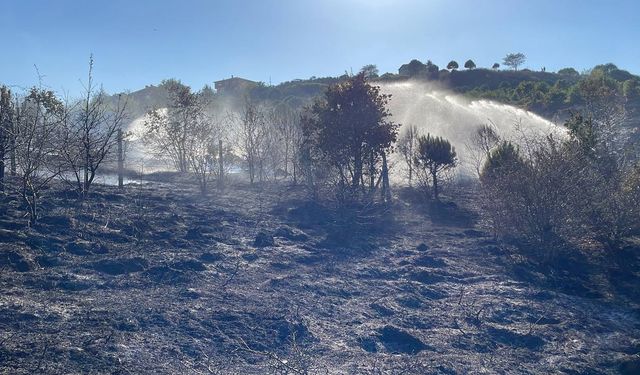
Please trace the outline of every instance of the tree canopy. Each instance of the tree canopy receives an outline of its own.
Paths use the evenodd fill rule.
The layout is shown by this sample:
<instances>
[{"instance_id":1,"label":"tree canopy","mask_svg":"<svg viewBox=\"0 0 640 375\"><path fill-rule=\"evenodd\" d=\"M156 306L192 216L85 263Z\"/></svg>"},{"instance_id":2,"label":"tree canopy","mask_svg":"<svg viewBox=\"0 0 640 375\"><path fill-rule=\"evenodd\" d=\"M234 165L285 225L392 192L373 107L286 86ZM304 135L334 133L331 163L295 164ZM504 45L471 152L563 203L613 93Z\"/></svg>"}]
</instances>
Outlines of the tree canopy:
<instances>
[{"instance_id":1,"label":"tree canopy","mask_svg":"<svg viewBox=\"0 0 640 375\"><path fill-rule=\"evenodd\" d=\"M304 130L306 141L320 156L336 169L342 181L356 188L362 185L363 179L363 171L365 164L369 164L370 170L376 166L377 158L389 149L396 139L398 125L389 120L390 114L386 107L390 96L380 92L380 88L369 84L362 73L342 83L331 86L326 92L323 99L315 104L311 110L311 118L306 121Z\"/></svg>"},{"instance_id":2,"label":"tree canopy","mask_svg":"<svg viewBox=\"0 0 640 375\"><path fill-rule=\"evenodd\" d=\"M471 70L476 68L476 64L473 62L474 61L470 59L466 61L464 65L465 68Z\"/></svg>"},{"instance_id":3,"label":"tree canopy","mask_svg":"<svg viewBox=\"0 0 640 375\"><path fill-rule=\"evenodd\" d=\"M379 70L375 64L367 64L361 68L360 73L364 74L365 78L377 78L379 74Z\"/></svg>"},{"instance_id":4,"label":"tree canopy","mask_svg":"<svg viewBox=\"0 0 640 375\"><path fill-rule=\"evenodd\" d=\"M455 167L457 162L457 155L455 149L448 140L441 137L435 137L428 134L418 137L418 148L415 160L415 164L424 171L424 177L430 178L431 185L433 189L433 195L434 199L438 199L439 195L439 181L441 178L441 174Z\"/></svg>"},{"instance_id":5,"label":"tree canopy","mask_svg":"<svg viewBox=\"0 0 640 375\"><path fill-rule=\"evenodd\" d=\"M503 59L503 64L512 68L516 71L517 71L519 66L523 64L526 60L526 56L522 53L508 53Z\"/></svg>"}]
</instances>

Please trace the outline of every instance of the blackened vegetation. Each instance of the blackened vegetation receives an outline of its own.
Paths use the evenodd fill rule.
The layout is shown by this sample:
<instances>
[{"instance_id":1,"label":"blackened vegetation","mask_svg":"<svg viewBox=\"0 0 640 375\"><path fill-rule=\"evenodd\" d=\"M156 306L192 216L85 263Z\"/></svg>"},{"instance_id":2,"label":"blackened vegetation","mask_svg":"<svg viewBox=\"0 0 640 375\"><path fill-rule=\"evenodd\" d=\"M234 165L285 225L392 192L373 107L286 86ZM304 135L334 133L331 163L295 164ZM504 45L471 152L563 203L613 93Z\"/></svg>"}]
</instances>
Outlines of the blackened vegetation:
<instances>
[{"instance_id":1,"label":"blackened vegetation","mask_svg":"<svg viewBox=\"0 0 640 375\"><path fill-rule=\"evenodd\" d=\"M595 272L571 285L574 274L556 275L531 263L509 247L503 247L474 222L442 223L419 210L420 203L400 197L387 211L372 212L373 217L393 216L393 220L367 220L368 227L342 229L337 237L339 213L322 203L310 203L303 188L288 188L284 199L279 185L257 189L244 184L203 200L193 184L181 183L114 189L96 185L91 207L63 194L50 193L55 197L39 225L29 228L18 220L19 212L14 200L1 219L12 240L0 242L2 275L1 366L11 373L109 372L238 372L249 373L338 371L368 373L401 369L431 373L472 372L479 364L504 372L516 367L533 373L559 370L582 372L596 367L607 373L630 367L638 347L637 296L619 294L618 269L609 273ZM475 211L477 207L471 190L456 203L461 211ZM256 198L264 200L264 210L255 210ZM627 282L637 286L637 278L626 277ZM541 357L556 359L540 363Z\"/></svg>"},{"instance_id":2,"label":"blackened vegetation","mask_svg":"<svg viewBox=\"0 0 640 375\"><path fill-rule=\"evenodd\" d=\"M0 367L8 373L366 373L471 373L483 370L532 373L573 372L632 373L637 368L640 337L637 234L637 171L614 151L618 142L595 125L616 124L575 117L568 140L528 143L528 152L492 136L481 151L480 184L454 183L447 174L456 163L454 150L447 140L411 134L404 148L424 189L404 188L391 191L387 158L396 139L397 126L388 121L387 97L367 81L364 72L333 88L297 122L283 125L283 134L292 129L291 154L272 153L276 138L264 143L260 136L269 114L246 102L245 134L240 138L249 179L227 182L205 196L201 178L198 185L187 174L155 174L153 182L119 188L94 185L91 195L70 193L65 184L36 177L47 194L34 215L18 188L3 195L0 222ZM35 91L34 125L43 125L59 104L45 92ZM174 111L193 114L198 97L186 87L177 85L189 104ZM208 165L214 160L210 147L195 147L197 159ZM280 179L275 164L293 172ZM52 158L42 158L38 167L45 171ZM170 115L158 124L177 124ZM197 173L196 165L180 163L187 169ZM599 203L588 210L583 200ZM46 139L46 134L34 133L34 139Z\"/></svg>"}]
</instances>

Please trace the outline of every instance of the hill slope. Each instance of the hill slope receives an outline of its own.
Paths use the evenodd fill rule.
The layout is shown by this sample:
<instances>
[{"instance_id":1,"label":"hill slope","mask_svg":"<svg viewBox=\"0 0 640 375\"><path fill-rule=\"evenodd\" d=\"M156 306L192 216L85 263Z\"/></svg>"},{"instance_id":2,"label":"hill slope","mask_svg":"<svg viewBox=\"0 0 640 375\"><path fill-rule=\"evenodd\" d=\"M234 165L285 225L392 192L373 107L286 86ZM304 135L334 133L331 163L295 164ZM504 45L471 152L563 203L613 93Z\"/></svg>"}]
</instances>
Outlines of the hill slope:
<instances>
[{"instance_id":1,"label":"hill slope","mask_svg":"<svg viewBox=\"0 0 640 375\"><path fill-rule=\"evenodd\" d=\"M298 190L255 190L243 185L203 200L185 185L169 183L129 188L123 193L115 188L96 187L91 205L82 205L62 194L55 195L50 212L35 229L22 228L13 208L2 217L3 227L11 229L10 242L3 232L0 307L0 373L233 373L258 374L307 370L313 373L426 373L443 374L491 371L542 374L555 372L612 374L637 370L640 332L636 275L625 288L619 285L617 265L604 279L575 258L556 277L497 244L475 221L472 195L461 193L462 206L427 212L402 194L392 213L395 220L360 230L345 230L331 224L335 219L330 212L304 202ZM624 289L633 294L611 294Z\"/></svg>"},{"instance_id":2,"label":"hill slope","mask_svg":"<svg viewBox=\"0 0 640 375\"><path fill-rule=\"evenodd\" d=\"M547 118L567 119L570 110L579 110L585 103L585 98L592 82L601 82L614 92L618 100L624 102L629 125L637 124L640 117L640 78L611 64L597 65L591 72L581 74L571 69L563 69L558 73L524 70L519 71L480 69L453 71L443 70L411 76L387 73L373 80L380 82L396 82L410 79L426 81L431 85L462 94L473 99L487 99L525 109ZM344 75L339 77L312 78L304 80L300 79L286 82L273 86L266 86L262 82L248 92L237 92L230 95L216 94L215 98L224 105L242 103L246 94L255 100L277 103L286 103L294 108L300 108L310 103L317 97L321 96L328 86L345 80L348 76ZM150 109L166 106L168 98L163 85L153 86L129 93L130 107L133 118L140 116Z\"/></svg>"}]
</instances>

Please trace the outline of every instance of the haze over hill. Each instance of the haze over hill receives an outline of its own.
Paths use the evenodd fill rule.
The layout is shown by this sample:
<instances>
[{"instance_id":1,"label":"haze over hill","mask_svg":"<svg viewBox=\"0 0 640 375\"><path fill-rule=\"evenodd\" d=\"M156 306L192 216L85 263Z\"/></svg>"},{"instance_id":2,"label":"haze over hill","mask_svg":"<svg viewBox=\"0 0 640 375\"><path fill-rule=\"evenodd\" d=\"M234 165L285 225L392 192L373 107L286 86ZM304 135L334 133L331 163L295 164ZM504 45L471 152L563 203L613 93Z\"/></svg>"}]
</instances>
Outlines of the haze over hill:
<instances>
[{"instance_id":1,"label":"haze over hill","mask_svg":"<svg viewBox=\"0 0 640 375\"><path fill-rule=\"evenodd\" d=\"M571 111L579 110L584 101L580 93L580 86L601 74L612 82L625 102L628 123L635 128L636 136L640 133L635 125L640 105L640 78L611 64L598 65L594 69L581 74L569 67L557 73L523 70L519 71L477 68L464 70L440 69L429 61L426 65L418 62L411 71L407 67L418 60L414 60L409 64L401 65L398 74L387 73L370 78L373 84L381 86L384 92L391 94L390 109L395 121L403 125L416 125L423 131L450 139L457 150L463 167L459 169L459 173L469 174L470 162L467 149L475 129L484 124L491 124L502 137L516 141L523 137L543 137L551 133L564 134L564 130L559 129L569 117ZM239 111L247 98L272 105L280 103L292 108L301 109L312 104L330 85L348 80L348 75L337 77L313 78L306 80L298 79L272 86L259 82L252 83L239 89L221 90L213 95L218 119ZM169 99L165 83L157 86L151 85L128 94L130 118L129 130L133 131L135 138L140 139L144 131L145 114L150 110L166 107ZM137 171L141 166L154 164L151 157L140 150L145 147L138 141L127 164Z\"/></svg>"}]
</instances>

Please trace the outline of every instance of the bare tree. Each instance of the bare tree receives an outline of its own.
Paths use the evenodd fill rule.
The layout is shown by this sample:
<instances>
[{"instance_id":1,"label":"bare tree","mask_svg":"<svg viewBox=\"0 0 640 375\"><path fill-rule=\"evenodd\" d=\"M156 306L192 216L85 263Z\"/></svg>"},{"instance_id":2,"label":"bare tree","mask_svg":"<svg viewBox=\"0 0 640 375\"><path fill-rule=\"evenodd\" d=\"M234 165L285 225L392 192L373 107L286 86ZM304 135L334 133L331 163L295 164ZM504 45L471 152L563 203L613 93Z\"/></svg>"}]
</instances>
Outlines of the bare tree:
<instances>
[{"instance_id":1,"label":"bare tree","mask_svg":"<svg viewBox=\"0 0 640 375\"><path fill-rule=\"evenodd\" d=\"M93 58L91 55L89 63L88 80L84 88L85 92L82 100L67 108L63 118L63 135L64 145L60 151L67 165L68 170L72 173L77 186L83 197L86 197L98 170L105 160L112 156L112 152L118 141L118 133L121 129L126 116L126 102L121 95L117 95L116 104L110 105L108 101L108 96L104 90L96 86L93 79Z\"/></svg>"},{"instance_id":2,"label":"bare tree","mask_svg":"<svg viewBox=\"0 0 640 375\"><path fill-rule=\"evenodd\" d=\"M221 160L229 150L222 149L226 137L224 124L213 115L212 107L213 103L209 88L205 86L200 92L192 92L190 87L175 80L169 80L164 83L170 94L171 101L167 109L157 109L149 112L145 123L146 129L145 137L157 157L170 160L179 172L192 172L196 177L201 193L206 194L209 188L210 182L215 179L221 181L229 166Z\"/></svg>"},{"instance_id":3,"label":"bare tree","mask_svg":"<svg viewBox=\"0 0 640 375\"><path fill-rule=\"evenodd\" d=\"M283 169L285 162L285 154L283 138L279 130L281 126L279 115L274 107L261 107L264 118L263 126L264 128L262 132L263 138L261 142L262 147L258 151L258 178L260 182L268 180L276 180L280 177L286 176Z\"/></svg>"},{"instance_id":4,"label":"bare tree","mask_svg":"<svg viewBox=\"0 0 640 375\"><path fill-rule=\"evenodd\" d=\"M222 147L222 141L223 137L221 124L211 116L203 116L197 119L195 123L191 126L191 132L186 157L192 172L196 175L201 193L206 194L211 180L215 178L222 179L221 173L224 173L224 166L219 168L219 159L223 154L219 148Z\"/></svg>"},{"instance_id":5,"label":"bare tree","mask_svg":"<svg viewBox=\"0 0 640 375\"><path fill-rule=\"evenodd\" d=\"M263 173L264 154L267 130L265 124L266 120L264 111L261 107L246 98L245 103L237 120L239 127L238 138L238 145L247 167L250 183L253 184L257 176L261 180L264 178Z\"/></svg>"},{"instance_id":6,"label":"bare tree","mask_svg":"<svg viewBox=\"0 0 640 375\"><path fill-rule=\"evenodd\" d=\"M300 113L286 105L282 105L274 108L274 117L275 129L277 133L281 151L283 153L282 158L282 165L284 176L291 176L294 183L297 183L298 165L298 154L302 138L302 133L300 123Z\"/></svg>"},{"instance_id":7,"label":"bare tree","mask_svg":"<svg viewBox=\"0 0 640 375\"><path fill-rule=\"evenodd\" d=\"M418 129L416 125L408 125L405 131L401 133L400 137L398 141L398 149L407 167L407 174L409 186L411 186L414 173L415 165L414 161L415 159L415 154L418 147L418 139L419 133Z\"/></svg>"},{"instance_id":8,"label":"bare tree","mask_svg":"<svg viewBox=\"0 0 640 375\"><path fill-rule=\"evenodd\" d=\"M16 161L16 168L18 173L19 190L23 203L27 206L30 224L34 224L38 218L40 194L52 179L59 175L60 167L56 160L61 146L56 142L62 116L64 115L64 105L52 92L38 88L33 88L16 109L17 111L15 127L15 144L14 148Z\"/></svg>"},{"instance_id":9,"label":"bare tree","mask_svg":"<svg viewBox=\"0 0 640 375\"><path fill-rule=\"evenodd\" d=\"M7 87L3 86L0 89L0 192L4 192L5 174L5 161L7 154L11 154L10 150L13 142L13 128L14 106L12 100L11 92Z\"/></svg>"},{"instance_id":10,"label":"bare tree","mask_svg":"<svg viewBox=\"0 0 640 375\"><path fill-rule=\"evenodd\" d=\"M154 155L161 159L168 159L179 172L188 172L190 167L188 155L189 149L193 140L194 129L198 124L203 113L203 106L199 94L192 92L190 87L171 79L165 85L169 91L170 103L166 109L156 109L149 112L145 122L145 141L149 144Z\"/></svg>"},{"instance_id":11,"label":"bare tree","mask_svg":"<svg viewBox=\"0 0 640 375\"><path fill-rule=\"evenodd\" d=\"M472 136L469 144L464 144L470 157L470 162L478 177L480 176L482 168L492 149L493 149L499 144L501 140L492 123L488 124L483 124L478 127Z\"/></svg>"}]
</instances>

